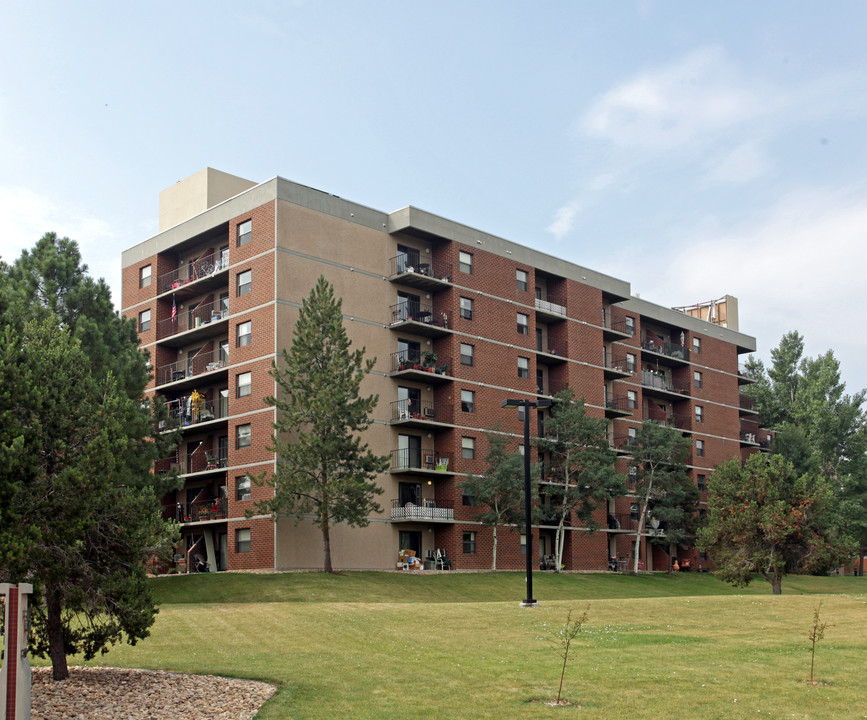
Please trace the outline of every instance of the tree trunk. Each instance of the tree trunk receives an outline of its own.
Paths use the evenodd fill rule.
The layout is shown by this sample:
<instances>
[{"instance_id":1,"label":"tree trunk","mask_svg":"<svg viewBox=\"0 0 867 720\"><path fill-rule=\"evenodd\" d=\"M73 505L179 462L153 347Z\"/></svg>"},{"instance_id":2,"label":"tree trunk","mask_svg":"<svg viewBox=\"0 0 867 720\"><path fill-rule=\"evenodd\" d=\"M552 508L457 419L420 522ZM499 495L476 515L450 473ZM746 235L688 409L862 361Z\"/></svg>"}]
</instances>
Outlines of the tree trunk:
<instances>
[{"instance_id":1,"label":"tree trunk","mask_svg":"<svg viewBox=\"0 0 867 720\"><path fill-rule=\"evenodd\" d=\"M564 532L565 517L562 510L555 535L554 547L555 563L555 572L559 573L562 563L562 555L564 543L564 539L565 531Z\"/></svg>"},{"instance_id":2,"label":"tree trunk","mask_svg":"<svg viewBox=\"0 0 867 720\"><path fill-rule=\"evenodd\" d=\"M497 524L493 525L492 559L492 571L496 571L497 553Z\"/></svg>"},{"instance_id":3,"label":"tree trunk","mask_svg":"<svg viewBox=\"0 0 867 720\"><path fill-rule=\"evenodd\" d=\"M46 592L45 598L46 602L47 632L49 643L49 655L52 663L53 679L57 681L67 679L69 675L63 637L62 614L62 599L60 591L54 587Z\"/></svg>"},{"instance_id":4,"label":"tree trunk","mask_svg":"<svg viewBox=\"0 0 867 720\"><path fill-rule=\"evenodd\" d=\"M778 573L771 577L772 593L774 595L781 595L781 575Z\"/></svg>"},{"instance_id":5,"label":"tree trunk","mask_svg":"<svg viewBox=\"0 0 867 720\"><path fill-rule=\"evenodd\" d=\"M641 535L644 529L645 520L649 503L649 498L651 493L653 481L651 480L646 489L642 505L640 509L639 525L637 530L634 547L633 574L638 575L639 566L639 552Z\"/></svg>"},{"instance_id":6,"label":"tree trunk","mask_svg":"<svg viewBox=\"0 0 867 720\"><path fill-rule=\"evenodd\" d=\"M330 526L329 519L323 515L321 527L323 539L324 561L324 571L327 573L333 573L330 545Z\"/></svg>"}]
</instances>

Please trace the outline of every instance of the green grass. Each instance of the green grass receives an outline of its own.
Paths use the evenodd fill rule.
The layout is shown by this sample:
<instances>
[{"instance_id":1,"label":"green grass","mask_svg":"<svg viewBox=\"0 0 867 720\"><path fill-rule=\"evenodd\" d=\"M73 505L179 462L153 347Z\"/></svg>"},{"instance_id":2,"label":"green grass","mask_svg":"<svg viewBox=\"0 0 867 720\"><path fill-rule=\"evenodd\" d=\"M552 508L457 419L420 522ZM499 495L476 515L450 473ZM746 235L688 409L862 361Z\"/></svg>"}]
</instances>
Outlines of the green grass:
<instances>
[{"instance_id":1,"label":"green grass","mask_svg":"<svg viewBox=\"0 0 867 720\"><path fill-rule=\"evenodd\" d=\"M261 711L259 720L358 718L524 718L579 717L611 720L721 718L866 718L864 661L867 656L867 582L860 578L786 577L782 596L772 597L767 582L757 581L745 591L735 591L709 575L534 575L534 589L541 608L519 608L525 587L521 573L430 575L355 572L331 577L316 573L269 575L228 574L156 579L152 585L163 606L151 637L134 647L117 647L98 663L262 679L280 686L278 693ZM569 608L581 611L589 603L589 622L574 646L564 686L564 696L583 708L551 708L534 701L556 696L560 659L546 641L547 631L561 627ZM817 600L823 599L822 618L830 624L816 654L816 679L826 685L809 686L808 634Z\"/></svg>"}]
</instances>

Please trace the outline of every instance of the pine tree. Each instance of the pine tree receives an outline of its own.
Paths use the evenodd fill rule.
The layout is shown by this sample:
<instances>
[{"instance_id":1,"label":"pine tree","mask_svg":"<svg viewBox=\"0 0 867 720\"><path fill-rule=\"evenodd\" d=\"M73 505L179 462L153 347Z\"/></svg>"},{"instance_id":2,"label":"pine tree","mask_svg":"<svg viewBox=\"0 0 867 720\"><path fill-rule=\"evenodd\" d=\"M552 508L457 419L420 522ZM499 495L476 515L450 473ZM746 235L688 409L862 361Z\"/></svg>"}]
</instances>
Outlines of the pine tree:
<instances>
[{"instance_id":1,"label":"pine tree","mask_svg":"<svg viewBox=\"0 0 867 720\"><path fill-rule=\"evenodd\" d=\"M374 497L384 492L374 479L388 468L389 457L374 455L360 437L371 424L371 413L378 401L378 396L360 397L361 382L375 364L375 359L364 360L365 349L351 350L342 317L342 300L335 298L332 286L321 275L309 296L304 301L294 330L292 347L282 352L282 365L275 364L272 374L281 392L278 397L267 397L264 401L278 410L270 449L279 457L272 477L259 479L274 487L274 498L258 504L258 510L270 513L275 520L280 515L290 515L298 521L309 517L322 533L325 572L333 573L330 532L334 523L345 522L351 526L367 526L370 514L382 512Z\"/></svg>"}]
</instances>

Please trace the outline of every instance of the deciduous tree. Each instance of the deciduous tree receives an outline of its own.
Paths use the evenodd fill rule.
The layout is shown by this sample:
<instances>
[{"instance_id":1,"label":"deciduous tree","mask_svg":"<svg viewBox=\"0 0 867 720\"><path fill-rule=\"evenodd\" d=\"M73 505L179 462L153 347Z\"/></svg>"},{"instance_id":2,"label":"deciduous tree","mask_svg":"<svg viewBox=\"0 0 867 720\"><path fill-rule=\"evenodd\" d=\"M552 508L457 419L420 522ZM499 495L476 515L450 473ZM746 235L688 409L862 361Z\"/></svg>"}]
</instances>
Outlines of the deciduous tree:
<instances>
[{"instance_id":1,"label":"deciduous tree","mask_svg":"<svg viewBox=\"0 0 867 720\"><path fill-rule=\"evenodd\" d=\"M469 475L461 485L463 494L474 498L474 504L480 507L475 519L492 528L492 570L497 570L498 528L503 525L511 525L521 528L525 522L523 509L524 489L524 469L523 458L520 453L508 450L508 439L498 432L488 433L488 452L486 456L486 469L483 475Z\"/></svg>"},{"instance_id":2,"label":"deciduous tree","mask_svg":"<svg viewBox=\"0 0 867 720\"><path fill-rule=\"evenodd\" d=\"M831 487L823 477L806 474L798 475L792 463L781 456L756 453L750 456L742 467L737 459L721 464L708 480L708 512L706 525L699 531L699 547L711 553L719 578L736 586L749 585L752 573L758 573L771 584L774 595L781 593L782 576L795 572L822 572L834 567L851 554L852 548L839 531Z\"/></svg>"},{"instance_id":3,"label":"deciduous tree","mask_svg":"<svg viewBox=\"0 0 867 720\"><path fill-rule=\"evenodd\" d=\"M697 520L699 491L688 474L686 462L691 450L691 442L674 428L647 421L637 430L635 438L629 445L632 472L630 477L635 481L634 492L640 508L639 521L634 543L634 573L638 572L640 540L649 514L659 523L650 541L658 544L674 545L694 536ZM659 532L660 527L664 529L664 533Z\"/></svg>"},{"instance_id":4,"label":"deciduous tree","mask_svg":"<svg viewBox=\"0 0 867 720\"><path fill-rule=\"evenodd\" d=\"M374 498L384 491L374 480L388 468L388 457L375 455L360 438L371 423L371 413L378 401L377 395L362 397L359 392L362 381L375 363L374 359L364 360L365 348L352 350L343 322L341 299L335 298L332 286L321 275L313 289L303 302L295 328L291 348L282 352L282 365L275 365L272 374L281 392L277 397L266 397L266 403L278 408L271 448L278 456L276 470L270 477L258 479L274 488L274 497L258 504L258 509L274 516L289 515L299 521L307 517L321 530L323 542L324 570L333 573L330 532L334 523L344 522L352 526L367 526L370 515L382 510Z\"/></svg>"},{"instance_id":5,"label":"deciduous tree","mask_svg":"<svg viewBox=\"0 0 867 720\"><path fill-rule=\"evenodd\" d=\"M605 506L609 498L624 494L626 488L624 476L616 472L613 466L617 455L608 446L606 420L588 416L583 399L577 401L570 387L555 395L550 417L546 419L544 436L537 441L537 447L546 457L546 471L543 480L545 492L554 497L550 505L557 527L555 539L555 559L557 572L561 568L565 534L565 524L573 512L581 523L592 530L599 526L593 518L594 511L601 506Z\"/></svg>"}]
</instances>

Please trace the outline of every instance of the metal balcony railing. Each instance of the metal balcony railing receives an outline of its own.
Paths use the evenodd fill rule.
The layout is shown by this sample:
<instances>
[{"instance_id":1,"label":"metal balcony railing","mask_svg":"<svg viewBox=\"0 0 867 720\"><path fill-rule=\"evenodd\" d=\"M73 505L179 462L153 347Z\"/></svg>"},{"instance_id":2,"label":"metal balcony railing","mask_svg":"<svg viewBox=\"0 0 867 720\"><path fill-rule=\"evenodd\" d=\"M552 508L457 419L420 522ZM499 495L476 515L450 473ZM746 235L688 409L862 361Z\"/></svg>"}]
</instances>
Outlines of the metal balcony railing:
<instances>
[{"instance_id":1,"label":"metal balcony railing","mask_svg":"<svg viewBox=\"0 0 867 720\"><path fill-rule=\"evenodd\" d=\"M541 340L541 343L537 341L537 351L543 352L552 355L561 356L565 357L567 352L567 344L565 340L558 338L548 337Z\"/></svg>"},{"instance_id":2,"label":"metal balcony railing","mask_svg":"<svg viewBox=\"0 0 867 720\"><path fill-rule=\"evenodd\" d=\"M410 420L408 419L435 421L445 421L445 413L447 406L429 401L415 400L406 399L395 401L391 403L391 420Z\"/></svg>"},{"instance_id":3,"label":"metal balcony railing","mask_svg":"<svg viewBox=\"0 0 867 720\"><path fill-rule=\"evenodd\" d=\"M628 324L626 320L611 321L606 318L603 321L603 326L607 329L624 334L633 335L635 329L633 324Z\"/></svg>"},{"instance_id":4,"label":"metal balcony railing","mask_svg":"<svg viewBox=\"0 0 867 720\"><path fill-rule=\"evenodd\" d=\"M452 453L439 451L429 448L402 448L391 451L391 470L406 470L413 469L446 472L450 466Z\"/></svg>"},{"instance_id":5,"label":"metal balcony railing","mask_svg":"<svg viewBox=\"0 0 867 720\"><path fill-rule=\"evenodd\" d=\"M606 409L625 413L629 413L636 408L637 402L625 396L616 396L606 399L605 404Z\"/></svg>"},{"instance_id":6,"label":"metal balcony railing","mask_svg":"<svg viewBox=\"0 0 867 720\"><path fill-rule=\"evenodd\" d=\"M443 375L448 374L450 365L447 360L437 357L435 360L432 356L417 350L404 350L391 354L391 366L392 372L397 372L409 370L418 370L426 372L432 372Z\"/></svg>"},{"instance_id":7,"label":"metal balcony railing","mask_svg":"<svg viewBox=\"0 0 867 720\"><path fill-rule=\"evenodd\" d=\"M182 267L159 276L158 281L158 287L164 292L181 287L201 279L209 277L228 268L229 264L229 257L228 250L217 251L188 262Z\"/></svg>"},{"instance_id":8,"label":"metal balcony railing","mask_svg":"<svg viewBox=\"0 0 867 720\"><path fill-rule=\"evenodd\" d=\"M625 354L606 354L605 361L605 368L627 373L635 373L635 363L634 359L630 361Z\"/></svg>"},{"instance_id":9,"label":"metal balcony railing","mask_svg":"<svg viewBox=\"0 0 867 720\"><path fill-rule=\"evenodd\" d=\"M409 301L396 304L390 307L391 317L391 324L410 321L418 322L448 329L449 325L447 314L444 312L436 313L432 305L414 301Z\"/></svg>"},{"instance_id":10,"label":"metal balcony railing","mask_svg":"<svg viewBox=\"0 0 867 720\"><path fill-rule=\"evenodd\" d=\"M189 330L207 325L213 322L217 322L228 317L228 301L224 299L206 303L201 303L192 310L187 309L177 314L175 318L169 317L158 322L157 329L158 340Z\"/></svg>"},{"instance_id":11,"label":"metal balcony railing","mask_svg":"<svg viewBox=\"0 0 867 720\"><path fill-rule=\"evenodd\" d=\"M167 403L170 416L176 419L182 427L188 426L217 419L225 416L225 413L220 413L220 404L207 401L203 401L200 407L194 407L190 397L170 401Z\"/></svg>"},{"instance_id":12,"label":"metal balcony railing","mask_svg":"<svg viewBox=\"0 0 867 720\"><path fill-rule=\"evenodd\" d=\"M751 411L755 410L755 399L742 393L739 396L739 407L742 409Z\"/></svg>"},{"instance_id":13,"label":"metal balcony railing","mask_svg":"<svg viewBox=\"0 0 867 720\"><path fill-rule=\"evenodd\" d=\"M535 308L540 311L557 315L566 316L566 312L565 299L551 293L547 293L545 299L535 298Z\"/></svg>"},{"instance_id":14,"label":"metal balcony railing","mask_svg":"<svg viewBox=\"0 0 867 720\"><path fill-rule=\"evenodd\" d=\"M414 273L428 277L432 277L440 280L444 282L450 282L451 278L451 263L445 261L427 258L423 262L420 257L411 257L406 254L401 254L390 259L390 275L400 275L406 273Z\"/></svg>"},{"instance_id":15,"label":"metal balcony railing","mask_svg":"<svg viewBox=\"0 0 867 720\"><path fill-rule=\"evenodd\" d=\"M642 348L649 351L676 359L685 361L689 361L689 351L686 346L668 341L651 338L647 338L642 341Z\"/></svg>"},{"instance_id":16,"label":"metal balcony railing","mask_svg":"<svg viewBox=\"0 0 867 720\"><path fill-rule=\"evenodd\" d=\"M443 503L428 499L422 500L422 504L407 503L401 504L399 500L392 499L391 520L454 520L454 512L453 508Z\"/></svg>"},{"instance_id":17,"label":"metal balcony railing","mask_svg":"<svg viewBox=\"0 0 867 720\"><path fill-rule=\"evenodd\" d=\"M156 378L157 385L162 385L216 370L226 366L228 361L221 355L221 351L218 349L207 352L199 352L192 358L157 367Z\"/></svg>"}]
</instances>

